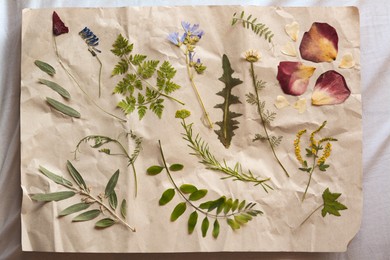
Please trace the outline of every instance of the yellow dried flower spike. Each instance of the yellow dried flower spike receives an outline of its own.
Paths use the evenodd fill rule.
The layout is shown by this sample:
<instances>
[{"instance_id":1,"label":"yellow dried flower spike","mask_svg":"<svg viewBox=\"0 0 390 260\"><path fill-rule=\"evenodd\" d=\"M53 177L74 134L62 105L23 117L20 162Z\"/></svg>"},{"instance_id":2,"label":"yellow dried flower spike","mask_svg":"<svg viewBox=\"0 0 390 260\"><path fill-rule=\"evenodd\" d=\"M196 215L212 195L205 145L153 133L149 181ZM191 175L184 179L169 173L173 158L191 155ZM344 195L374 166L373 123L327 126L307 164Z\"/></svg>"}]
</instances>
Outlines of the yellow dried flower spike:
<instances>
[{"instance_id":1,"label":"yellow dried flower spike","mask_svg":"<svg viewBox=\"0 0 390 260\"><path fill-rule=\"evenodd\" d=\"M304 165L304 161L301 154L300 143L301 136L305 133L306 133L306 129L302 130L301 130L296 134L297 139L294 140L295 155L297 160L303 165Z\"/></svg>"}]
</instances>

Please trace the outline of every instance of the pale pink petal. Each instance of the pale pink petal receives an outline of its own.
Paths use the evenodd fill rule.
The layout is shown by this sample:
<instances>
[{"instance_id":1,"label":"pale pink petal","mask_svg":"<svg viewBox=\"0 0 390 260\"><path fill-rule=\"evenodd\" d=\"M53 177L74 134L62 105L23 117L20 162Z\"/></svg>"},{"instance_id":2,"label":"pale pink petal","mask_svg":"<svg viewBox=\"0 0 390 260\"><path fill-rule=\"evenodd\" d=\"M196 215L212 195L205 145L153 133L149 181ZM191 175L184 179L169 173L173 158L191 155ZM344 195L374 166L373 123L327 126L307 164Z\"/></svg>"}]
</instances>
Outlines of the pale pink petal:
<instances>
[{"instance_id":1,"label":"pale pink petal","mask_svg":"<svg viewBox=\"0 0 390 260\"><path fill-rule=\"evenodd\" d=\"M300 62L295 62L285 61L279 63L278 67L278 71L277 78L280 84L282 89L285 94L297 96L302 95L306 91L310 78L314 72L315 69L316 68L304 65Z\"/></svg>"},{"instance_id":2,"label":"pale pink petal","mask_svg":"<svg viewBox=\"0 0 390 260\"><path fill-rule=\"evenodd\" d=\"M297 52L293 43L291 42L289 42L282 46L282 47L280 51L284 54L292 57L297 57Z\"/></svg>"},{"instance_id":3,"label":"pale pink petal","mask_svg":"<svg viewBox=\"0 0 390 260\"><path fill-rule=\"evenodd\" d=\"M278 95L274 104L276 108L281 109L290 105L288 101L284 96Z\"/></svg>"},{"instance_id":4,"label":"pale pink petal","mask_svg":"<svg viewBox=\"0 0 390 260\"><path fill-rule=\"evenodd\" d=\"M299 26L298 22L295 21L290 24L286 24L285 27L285 31L293 41L297 41L298 36L299 32Z\"/></svg>"},{"instance_id":5,"label":"pale pink petal","mask_svg":"<svg viewBox=\"0 0 390 260\"><path fill-rule=\"evenodd\" d=\"M352 54L348 53L343 56L341 61L339 65L339 68L345 69L349 69L354 67L355 66L355 62L353 57Z\"/></svg>"},{"instance_id":6,"label":"pale pink petal","mask_svg":"<svg viewBox=\"0 0 390 260\"><path fill-rule=\"evenodd\" d=\"M351 92L347 85L345 80L343 76L339 73L333 70L330 70L320 75L316 82L313 92L312 97L312 104L317 106L338 104L342 103L350 96Z\"/></svg>"}]
</instances>

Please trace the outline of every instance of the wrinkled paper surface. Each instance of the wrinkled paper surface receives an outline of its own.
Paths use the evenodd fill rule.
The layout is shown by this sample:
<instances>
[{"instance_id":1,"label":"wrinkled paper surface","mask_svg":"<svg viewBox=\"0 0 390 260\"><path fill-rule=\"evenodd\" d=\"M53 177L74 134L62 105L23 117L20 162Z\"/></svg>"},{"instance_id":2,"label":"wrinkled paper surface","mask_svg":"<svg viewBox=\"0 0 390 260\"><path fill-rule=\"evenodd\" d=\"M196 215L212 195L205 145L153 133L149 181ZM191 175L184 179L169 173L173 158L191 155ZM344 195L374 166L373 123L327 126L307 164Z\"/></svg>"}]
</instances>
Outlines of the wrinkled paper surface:
<instances>
[{"instance_id":1,"label":"wrinkled paper surface","mask_svg":"<svg viewBox=\"0 0 390 260\"><path fill-rule=\"evenodd\" d=\"M120 117L125 115L115 106L121 97L111 93L121 76L111 77L111 72L118 59L109 51L119 32L134 43L134 52L147 54L149 59L168 60L178 70L174 81L183 87L174 93L174 97L185 102L185 107L165 99L165 108L161 121L149 111L143 120L139 121L136 112L127 117L127 123L123 124L98 110L64 71L58 62L54 51L52 31L52 9L24 10L22 35L21 116L21 183L23 191L22 222L22 246L25 251L90 252L176 252L199 251L344 251L360 227L362 204L362 155L359 18L357 9L351 7L319 8L303 8L219 6L201 7L156 7L55 9L70 31L57 37L59 55L83 88L99 106ZM211 228L204 239L200 229L202 215L192 236L187 233L187 222L190 210L173 223L169 219L174 206L182 200L178 195L167 205L159 206L158 201L162 193L173 186L164 172L157 176L148 176L145 172L149 166L162 163L158 147L158 139L162 142L167 162L184 164L184 170L173 174L176 184L190 183L209 191L204 200L214 200L223 195L257 203L256 208L265 212L234 232L223 220L218 240L211 237ZM37 171L40 165L70 180L66 168L67 159L77 168L95 195L103 192L108 179L118 168L121 172L116 191L119 198L126 198L128 203L127 220L137 230L134 234L120 224L100 231L94 228L94 221L71 223L73 215L59 218L58 213L68 206L81 201L78 196L59 202L40 203L31 200L30 194L65 190ZM214 132L207 129L201 122L202 112L187 77L184 54L167 40L168 33L177 31L182 33L182 20L199 24L205 34L197 45L196 54L208 68L203 75L195 75L195 81L213 122L222 120L222 111L213 107L224 101L217 94L225 85L217 79L222 75L222 54L228 55L234 75L245 82L233 89L233 94L239 97L242 104L231 106L231 110L244 114L236 119L240 122L229 149L225 149ZM274 189L267 193L259 186L232 180L221 180L222 174L206 169L191 152L181 135L183 131L179 120L174 118L175 111L183 108L190 110L193 114L187 120L207 143L216 157L233 167L238 162L258 176L271 178L270 184ZM300 25L298 41L293 43L297 51L303 34L315 22L327 22L337 29L339 39L339 54L333 63L313 63L297 57L288 57L279 50L291 40L284 30L284 26L296 20ZM305 202L300 201L309 176L298 169L293 144L297 131L307 127L309 133L315 130L325 119L328 123L319 136L332 136L338 139L327 162L332 166L325 172L315 171ZM261 93L268 109L277 112L277 116L269 128L274 135L283 135L283 141L275 150L292 177L287 178L276 162L267 143L252 142L254 135L262 130L255 107L245 102L245 94L253 90L248 65L241 56L249 48L261 51L262 61L255 63L255 73L268 84ZM283 95L276 76L279 61L299 61L317 68L303 97L307 99L308 110L301 114L291 106L278 110L273 105L278 95ZM134 197L134 175L125 158L105 155L83 143L76 160L73 153L79 140L88 135L97 134L115 138L130 130L143 138L143 149L135 164L138 176L138 197ZM345 103L339 105L316 107L310 105L310 98L315 81L319 75L332 68L343 74L352 93ZM38 82L39 78L55 81L69 91L72 97L68 104L81 113L81 119L72 119L50 108L45 101L46 96L61 100L55 92ZM239 25L231 26L232 14L243 10L268 26L274 32L273 45ZM321 193L328 187L333 192L342 193L339 201L349 207L338 217L327 215L324 219L319 209L300 227L301 222L322 203ZM85 43L78 34L87 25L100 39L98 48L103 51L98 55L103 64L102 77L102 98L97 98L99 65L88 51ZM57 72L54 77L48 76L34 65L34 60L42 60L54 66ZM341 58L351 52L357 64L351 69L338 69ZM285 96L292 105L299 97ZM133 149L134 144L128 141L128 150Z\"/></svg>"}]
</instances>

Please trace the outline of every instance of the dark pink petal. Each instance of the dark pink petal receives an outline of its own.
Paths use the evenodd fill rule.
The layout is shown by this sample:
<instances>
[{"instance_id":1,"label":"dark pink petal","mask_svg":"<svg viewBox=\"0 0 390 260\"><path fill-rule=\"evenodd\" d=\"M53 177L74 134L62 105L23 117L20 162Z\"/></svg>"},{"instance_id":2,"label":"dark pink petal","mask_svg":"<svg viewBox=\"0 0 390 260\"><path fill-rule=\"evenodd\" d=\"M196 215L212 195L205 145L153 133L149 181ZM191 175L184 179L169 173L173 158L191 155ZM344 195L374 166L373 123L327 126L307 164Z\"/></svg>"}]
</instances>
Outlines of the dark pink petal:
<instances>
[{"instance_id":1,"label":"dark pink petal","mask_svg":"<svg viewBox=\"0 0 390 260\"><path fill-rule=\"evenodd\" d=\"M313 92L312 97L312 104L317 106L338 104L342 103L350 96L351 92L347 85L345 80L343 76L339 73L333 70L330 70L320 75L316 82Z\"/></svg>"},{"instance_id":2,"label":"dark pink petal","mask_svg":"<svg viewBox=\"0 0 390 260\"><path fill-rule=\"evenodd\" d=\"M68 27L65 26L65 25L56 12L54 11L52 16L53 30L53 34L56 36L66 33L70 32L69 31Z\"/></svg>"},{"instance_id":3,"label":"dark pink petal","mask_svg":"<svg viewBox=\"0 0 390 260\"><path fill-rule=\"evenodd\" d=\"M293 62L285 61L279 63L278 67L278 71L277 78L280 84L282 89L285 94L292 95L296 96L301 95L306 91L310 78L314 72L316 68L304 65L300 62Z\"/></svg>"},{"instance_id":4,"label":"dark pink petal","mask_svg":"<svg viewBox=\"0 0 390 260\"><path fill-rule=\"evenodd\" d=\"M309 31L304 33L299 49L303 59L315 62L330 62L335 60L337 56L338 50L338 36L336 31L333 27L326 23L313 23Z\"/></svg>"}]
</instances>

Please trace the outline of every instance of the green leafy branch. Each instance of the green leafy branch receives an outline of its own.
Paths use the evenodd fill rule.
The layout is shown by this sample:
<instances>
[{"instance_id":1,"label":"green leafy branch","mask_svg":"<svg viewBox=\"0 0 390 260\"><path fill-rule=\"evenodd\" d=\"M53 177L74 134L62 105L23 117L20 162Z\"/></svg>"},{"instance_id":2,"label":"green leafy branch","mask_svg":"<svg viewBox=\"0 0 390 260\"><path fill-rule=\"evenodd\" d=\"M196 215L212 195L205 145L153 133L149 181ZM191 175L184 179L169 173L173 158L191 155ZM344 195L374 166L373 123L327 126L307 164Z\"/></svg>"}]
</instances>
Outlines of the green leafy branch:
<instances>
[{"instance_id":1,"label":"green leafy branch","mask_svg":"<svg viewBox=\"0 0 390 260\"><path fill-rule=\"evenodd\" d=\"M218 237L220 230L220 220L226 220L227 224L234 230L238 229L242 226L250 221L257 216L264 213L259 210L253 209L256 203L248 203L244 200L241 201L237 199L227 198L223 196L215 200L207 201L200 204L198 207L194 202L200 200L207 195L208 191L207 189L199 189L195 186L191 184L183 184L179 187L175 182L171 174L171 171L179 171L183 169L182 164L173 164L168 167L160 141L159 142L160 154L162 158L163 164L162 166L158 165L152 166L147 169L147 173L150 175L158 175L164 168L174 188L170 188L164 191L159 201L159 205L162 206L168 204L174 197L177 192L184 202L178 203L173 210L170 217L171 222L175 221L184 214L189 205L193 212L189 215L187 227L189 234L192 234L197 224L199 215L200 214L204 216L201 225L202 236L206 237L210 224L210 219L214 220L213 224L212 235L215 239Z\"/></svg>"},{"instance_id":2,"label":"green leafy branch","mask_svg":"<svg viewBox=\"0 0 390 260\"><path fill-rule=\"evenodd\" d=\"M135 162L138 156L142 149L142 138L137 136L132 132L125 133L125 137L133 141L135 145L134 149L131 154L127 151L120 141L106 136L98 135L90 135L83 138L79 141L74 152L76 160L77 154L80 150L80 145L83 143L87 143L93 140L94 144L89 147L96 149L100 149L97 151L113 156L124 156L128 161L128 166L131 165L133 171L135 184L135 196L137 196L138 189L137 176L135 165ZM103 145L107 144L112 143L116 144L119 148L119 152L113 152L108 148L103 148Z\"/></svg>"},{"instance_id":3,"label":"green leafy branch","mask_svg":"<svg viewBox=\"0 0 390 260\"><path fill-rule=\"evenodd\" d=\"M39 193L30 195L31 199L42 202L46 202L61 201L75 196L76 194L82 197L81 202L67 207L59 213L59 217L65 216L79 212L84 211L73 218L71 222L80 222L89 221L94 219L101 215L109 215L95 222L95 228L107 228L115 224L119 223L125 226L135 233L135 228L132 227L126 222L127 206L126 198L122 200L120 206L120 216L116 211L118 207L118 200L115 188L117 184L119 176L119 169L114 173L106 184L105 191L96 196L92 194L90 189L81 175L73 165L67 160L67 166L68 172L73 179L74 183L61 176L54 173L41 166L39 167L39 171L48 178L54 182L68 189L67 191L63 191L48 193ZM97 205L98 208L87 210L91 205Z\"/></svg>"},{"instance_id":4,"label":"green leafy branch","mask_svg":"<svg viewBox=\"0 0 390 260\"><path fill-rule=\"evenodd\" d=\"M132 54L133 46L129 41L120 34L114 43L111 52L115 55L120 58L112 72L112 76L119 75L124 75L121 81L118 82L114 89L114 93L123 95L125 97L118 103L118 107L126 114L131 114L136 108L140 120L144 117L148 109L161 118L164 108L164 98L170 99L184 105L184 103L168 95L181 87L173 81L176 71L168 61L164 61L158 68L159 60L147 60L147 55L137 54ZM152 85L149 81L154 75L156 79L156 83Z\"/></svg>"},{"instance_id":5,"label":"green leafy branch","mask_svg":"<svg viewBox=\"0 0 390 260\"><path fill-rule=\"evenodd\" d=\"M318 210L322 207L321 214L324 218L327 214L337 216L341 216L340 212L338 211L348 209L346 206L338 201L337 200L341 195L341 193L331 193L328 187L323 193L322 195L323 203L312 212L300 225L302 225Z\"/></svg>"},{"instance_id":6,"label":"green leafy branch","mask_svg":"<svg viewBox=\"0 0 390 260\"><path fill-rule=\"evenodd\" d=\"M266 189L273 189L266 182L270 180L270 178L262 179L258 177L254 176L250 169L248 172L243 171L241 165L238 161L233 168L227 165L226 161L223 159L223 163L219 162L214 155L210 152L208 144L201 138L198 133L194 138L192 124L187 125L185 118L180 116L180 114L183 110L176 112L176 117L181 118L182 120L181 124L186 133L182 133L183 139L189 143L188 146L194 151L191 154L196 156L201 159L199 162L205 165L207 169L223 173L228 176L221 178L223 179L227 179L231 178L235 181L249 182L254 183L255 186L260 185L267 192L269 191Z\"/></svg>"},{"instance_id":7,"label":"green leafy branch","mask_svg":"<svg viewBox=\"0 0 390 260\"><path fill-rule=\"evenodd\" d=\"M235 12L232 19L231 25L233 26L238 23L241 23L244 28L251 29L254 33L260 37L262 37L270 43L272 42L272 39L274 35L270 29L263 23L256 23L257 19L258 18L253 18L252 14L248 15L245 19L245 14L243 10L239 15Z\"/></svg>"}]
</instances>

